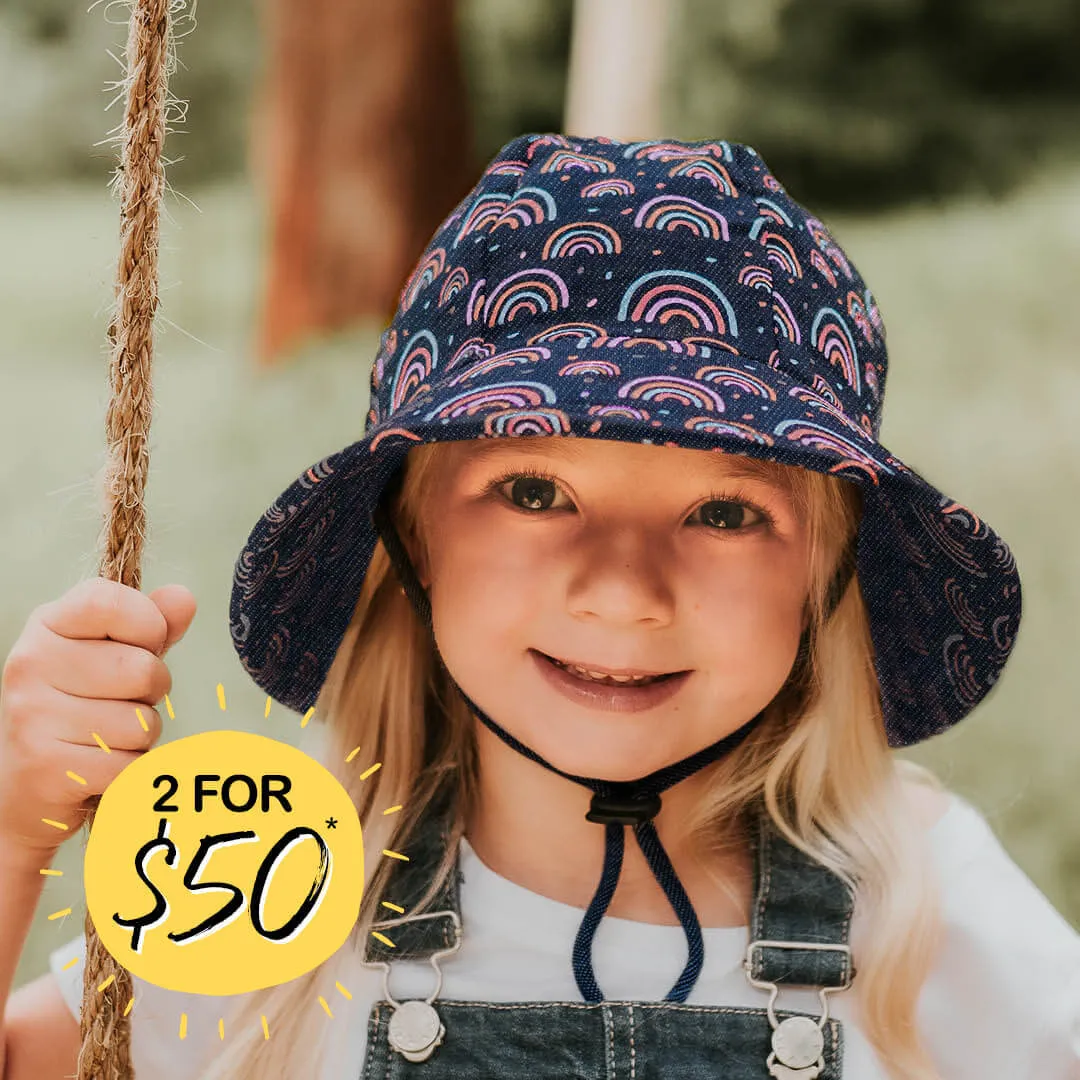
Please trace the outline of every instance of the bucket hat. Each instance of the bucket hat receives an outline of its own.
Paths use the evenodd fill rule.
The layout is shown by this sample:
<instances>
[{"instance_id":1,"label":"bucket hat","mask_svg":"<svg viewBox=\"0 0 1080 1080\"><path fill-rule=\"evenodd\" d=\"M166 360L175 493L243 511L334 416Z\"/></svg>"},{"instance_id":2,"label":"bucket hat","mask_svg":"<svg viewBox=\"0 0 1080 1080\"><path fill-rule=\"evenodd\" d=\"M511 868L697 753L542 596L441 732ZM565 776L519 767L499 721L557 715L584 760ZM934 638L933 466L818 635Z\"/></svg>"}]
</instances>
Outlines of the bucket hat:
<instances>
[{"instance_id":1,"label":"bucket hat","mask_svg":"<svg viewBox=\"0 0 1080 1080\"><path fill-rule=\"evenodd\" d=\"M867 283L824 225L790 197L753 148L723 141L642 141L528 133L506 144L484 170L476 185L438 228L406 283L373 362L369 408L361 438L307 468L257 520L235 564L229 615L232 640L244 669L270 697L301 713L313 705L353 613L376 543L378 506L413 445L433 441L530 436L597 438L737 453L838 476L860 486L864 497L854 567L866 603L887 736L891 747L910 746L947 729L969 714L994 686L1013 648L1021 613L1020 580L1008 545L984 520L893 455L878 439L888 367L884 324Z\"/></svg>"}]
</instances>

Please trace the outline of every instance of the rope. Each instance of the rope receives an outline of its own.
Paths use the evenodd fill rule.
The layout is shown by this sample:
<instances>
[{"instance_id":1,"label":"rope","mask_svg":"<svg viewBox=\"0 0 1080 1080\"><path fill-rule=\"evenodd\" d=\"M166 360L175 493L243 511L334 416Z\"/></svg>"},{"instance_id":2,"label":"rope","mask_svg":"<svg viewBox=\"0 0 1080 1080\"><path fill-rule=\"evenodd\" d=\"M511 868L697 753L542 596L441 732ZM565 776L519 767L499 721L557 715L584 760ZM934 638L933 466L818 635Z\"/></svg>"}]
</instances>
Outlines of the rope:
<instances>
[{"instance_id":1,"label":"rope","mask_svg":"<svg viewBox=\"0 0 1080 1080\"><path fill-rule=\"evenodd\" d=\"M106 415L105 517L101 540L99 576L137 589L141 586L141 555L145 532L144 494L149 464L148 437L153 405L151 393L152 325L158 302L158 257L160 205L165 187L162 151L167 125L171 32L170 0L132 0L126 56L126 103L121 135L120 161L116 179L121 205L121 248L118 263L115 307L108 333L110 348L110 398ZM78 1080L133 1080L128 1013L133 994L131 975L104 950L88 912L85 923L86 946ZM92 800L85 824L92 829L97 802Z\"/></svg>"}]
</instances>

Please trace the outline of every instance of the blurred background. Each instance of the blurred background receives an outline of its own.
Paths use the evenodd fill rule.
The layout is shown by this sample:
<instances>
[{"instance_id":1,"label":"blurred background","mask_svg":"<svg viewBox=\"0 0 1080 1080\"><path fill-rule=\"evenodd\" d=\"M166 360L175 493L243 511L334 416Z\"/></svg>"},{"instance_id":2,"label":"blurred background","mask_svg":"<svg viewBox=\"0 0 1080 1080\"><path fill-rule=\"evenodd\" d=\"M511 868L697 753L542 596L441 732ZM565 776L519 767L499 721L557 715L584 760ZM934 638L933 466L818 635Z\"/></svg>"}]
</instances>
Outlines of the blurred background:
<instances>
[{"instance_id":1,"label":"blurred background","mask_svg":"<svg viewBox=\"0 0 1080 1080\"><path fill-rule=\"evenodd\" d=\"M754 144L793 196L822 215L871 283L889 331L891 363L881 439L893 452L991 522L1015 550L1024 586L1024 624L1003 680L965 723L907 754L931 767L987 816L1007 850L1072 924L1080 928L1080 663L1080 558L1080 366L1075 343L1080 272L1080 6L1067 0L569 0L306 0L215 0L178 25L177 95L162 255L144 591L175 580L193 589L201 606L187 638L170 654L176 720L166 720L166 739L228 725L296 741L300 719L278 706L263 719L263 696L241 669L228 636L227 609L234 561L262 510L309 464L361 436L370 364L405 278L430 235L503 143L523 132L732 140ZM116 89L127 8L56 0L5 0L0 10L0 539L5 556L0 607L0 655L6 656L32 609L97 572L107 359L104 342L118 242L118 211L106 187L115 163ZM66 876L48 879L16 984L45 971L47 952L81 931L81 838L71 838L55 863Z\"/></svg>"}]
</instances>

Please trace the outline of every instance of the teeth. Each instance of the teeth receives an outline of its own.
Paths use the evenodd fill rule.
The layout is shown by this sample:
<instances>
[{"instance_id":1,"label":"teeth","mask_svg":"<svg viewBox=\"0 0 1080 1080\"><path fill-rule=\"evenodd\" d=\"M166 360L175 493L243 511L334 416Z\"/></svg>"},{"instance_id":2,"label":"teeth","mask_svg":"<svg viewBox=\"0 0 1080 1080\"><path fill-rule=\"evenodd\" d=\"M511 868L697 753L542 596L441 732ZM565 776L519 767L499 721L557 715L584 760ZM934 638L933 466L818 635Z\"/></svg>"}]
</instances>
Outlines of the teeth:
<instances>
[{"instance_id":1,"label":"teeth","mask_svg":"<svg viewBox=\"0 0 1080 1080\"><path fill-rule=\"evenodd\" d=\"M656 676L615 675L587 669L577 665L563 663L556 660L556 664L578 677L592 681L612 684L643 684L655 681Z\"/></svg>"}]
</instances>

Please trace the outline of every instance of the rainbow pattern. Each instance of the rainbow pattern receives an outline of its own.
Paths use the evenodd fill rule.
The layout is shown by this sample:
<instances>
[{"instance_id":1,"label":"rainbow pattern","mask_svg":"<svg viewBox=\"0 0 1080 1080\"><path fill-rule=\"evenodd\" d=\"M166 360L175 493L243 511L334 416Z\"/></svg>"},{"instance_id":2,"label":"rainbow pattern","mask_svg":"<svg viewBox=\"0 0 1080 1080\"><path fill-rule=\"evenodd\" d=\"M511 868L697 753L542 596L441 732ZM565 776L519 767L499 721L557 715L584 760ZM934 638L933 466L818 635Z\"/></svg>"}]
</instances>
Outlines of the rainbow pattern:
<instances>
[{"instance_id":1,"label":"rainbow pattern","mask_svg":"<svg viewBox=\"0 0 1080 1080\"><path fill-rule=\"evenodd\" d=\"M955 577L949 577L944 584L944 591L947 602L957 620L972 636L985 638L985 631L982 622L968 604L967 599L959 582Z\"/></svg>"},{"instance_id":2,"label":"rainbow pattern","mask_svg":"<svg viewBox=\"0 0 1080 1080\"><path fill-rule=\"evenodd\" d=\"M864 369L864 379L865 383L875 399L880 398L880 393L877 372L875 367L872 362L866 362Z\"/></svg>"},{"instance_id":3,"label":"rainbow pattern","mask_svg":"<svg viewBox=\"0 0 1080 1080\"><path fill-rule=\"evenodd\" d=\"M806 226L815 244L844 275L850 281L854 279L851 267L846 257L841 249L836 243L822 222L817 219L810 217L806 221Z\"/></svg>"},{"instance_id":4,"label":"rainbow pattern","mask_svg":"<svg viewBox=\"0 0 1080 1080\"><path fill-rule=\"evenodd\" d=\"M580 348L607 340L607 335L605 330L597 324L581 321L556 324L529 338L528 345L552 342L565 338L576 340Z\"/></svg>"},{"instance_id":5,"label":"rainbow pattern","mask_svg":"<svg viewBox=\"0 0 1080 1080\"><path fill-rule=\"evenodd\" d=\"M639 228L656 229L671 232L678 228L686 228L694 235L704 238L729 241L729 229L727 220L723 215L700 202L686 197L674 195L659 195L645 202L634 217L634 225Z\"/></svg>"},{"instance_id":6,"label":"rainbow pattern","mask_svg":"<svg viewBox=\"0 0 1080 1080\"><path fill-rule=\"evenodd\" d=\"M462 267L455 267L443 282L438 299L438 307L442 307L456 295L468 286L469 276L466 270Z\"/></svg>"},{"instance_id":7,"label":"rainbow pattern","mask_svg":"<svg viewBox=\"0 0 1080 1080\"><path fill-rule=\"evenodd\" d=\"M771 219L775 224L793 228L794 224L790 216L776 201L763 197L757 197L754 201L759 208L759 215Z\"/></svg>"},{"instance_id":8,"label":"rainbow pattern","mask_svg":"<svg viewBox=\"0 0 1080 1080\"><path fill-rule=\"evenodd\" d=\"M883 322L878 307L871 291L869 288L865 288L863 293L866 310L870 318L871 322L880 338L883 342L885 335L885 331Z\"/></svg>"},{"instance_id":9,"label":"rainbow pattern","mask_svg":"<svg viewBox=\"0 0 1080 1080\"><path fill-rule=\"evenodd\" d=\"M862 427L847 416L836 402L835 395L830 399L804 386L795 386L788 391L789 396L810 407L826 414L860 437L866 434Z\"/></svg>"},{"instance_id":10,"label":"rainbow pattern","mask_svg":"<svg viewBox=\"0 0 1080 1080\"><path fill-rule=\"evenodd\" d=\"M863 447L854 443L838 433L814 423L800 420L786 420L778 424L775 429L775 434L804 447L824 452L843 459L845 465L854 464L864 469L869 477L877 484L879 472L892 473L889 469L872 458Z\"/></svg>"},{"instance_id":11,"label":"rainbow pattern","mask_svg":"<svg viewBox=\"0 0 1080 1080\"><path fill-rule=\"evenodd\" d=\"M776 265L788 277L798 279L803 277L803 271L790 240L765 228L770 222L769 218L759 217L750 231L751 239L756 239L766 249L766 261Z\"/></svg>"},{"instance_id":12,"label":"rainbow pattern","mask_svg":"<svg viewBox=\"0 0 1080 1080\"><path fill-rule=\"evenodd\" d=\"M796 318L783 294L779 292L773 292L772 301L773 324L778 336L794 345L800 345L802 341L801 334Z\"/></svg>"},{"instance_id":13,"label":"rainbow pattern","mask_svg":"<svg viewBox=\"0 0 1080 1080\"><path fill-rule=\"evenodd\" d=\"M861 383L857 353L854 340L842 316L834 309L826 307L818 311L811 328L811 339L814 346L831 364L839 366L845 379L857 394L861 394Z\"/></svg>"},{"instance_id":14,"label":"rainbow pattern","mask_svg":"<svg viewBox=\"0 0 1080 1080\"><path fill-rule=\"evenodd\" d=\"M743 370L724 366L707 366L697 369L694 379L707 383L737 390L755 397L772 402L776 400L776 391L761 379Z\"/></svg>"},{"instance_id":15,"label":"rainbow pattern","mask_svg":"<svg viewBox=\"0 0 1080 1080\"><path fill-rule=\"evenodd\" d=\"M671 376L646 376L630 380L618 389L618 396L658 404L671 401L684 407L719 412L724 412L724 400L710 387L694 380Z\"/></svg>"},{"instance_id":16,"label":"rainbow pattern","mask_svg":"<svg viewBox=\"0 0 1080 1080\"><path fill-rule=\"evenodd\" d=\"M448 385L454 386L475 378L487 375L494 371L504 367L512 367L523 364L535 363L549 358L551 354L550 350L542 347L524 348L497 353L477 361L463 370L448 381Z\"/></svg>"},{"instance_id":17,"label":"rainbow pattern","mask_svg":"<svg viewBox=\"0 0 1080 1080\"><path fill-rule=\"evenodd\" d=\"M452 247L456 249L466 237L474 233L488 229L498 220L510 199L509 194L498 192L490 192L478 196L465 213L455 236Z\"/></svg>"},{"instance_id":18,"label":"rainbow pattern","mask_svg":"<svg viewBox=\"0 0 1080 1080\"><path fill-rule=\"evenodd\" d=\"M471 337L462 343L455 352L446 367L448 369L455 367L459 364L482 359L495 354L497 348L494 343L490 343L479 337Z\"/></svg>"},{"instance_id":19,"label":"rainbow pattern","mask_svg":"<svg viewBox=\"0 0 1080 1080\"><path fill-rule=\"evenodd\" d=\"M374 451L377 447L383 443L397 439L413 443L419 443L423 441L421 437L415 433L407 429L398 427L391 427L383 430L373 437L371 444L371 450Z\"/></svg>"},{"instance_id":20,"label":"rainbow pattern","mask_svg":"<svg viewBox=\"0 0 1080 1080\"><path fill-rule=\"evenodd\" d=\"M737 348L729 342L704 336L690 335L682 339L682 343L686 348L686 354L691 357L699 354L705 358L710 357L713 350L725 352L737 357L739 353Z\"/></svg>"},{"instance_id":21,"label":"rainbow pattern","mask_svg":"<svg viewBox=\"0 0 1080 1080\"><path fill-rule=\"evenodd\" d=\"M976 665L972 657L968 644L968 640L964 634L954 634L947 638L943 647L943 654L952 687L957 696L970 706L974 706L983 697L983 691L976 674Z\"/></svg>"},{"instance_id":22,"label":"rainbow pattern","mask_svg":"<svg viewBox=\"0 0 1080 1080\"><path fill-rule=\"evenodd\" d=\"M529 318L544 314L551 314L569 306L569 292L565 281L557 274L552 271L536 268L529 268L511 275L498 284L490 293L484 305L483 317L488 327L502 326L512 322L515 317L524 311Z\"/></svg>"},{"instance_id":23,"label":"rainbow pattern","mask_svg":"<svg viewBox=\"0 0 1080 1080\"><path fill-rule=\"evenodd\" d=\"M390 395L391 411L396 411L402 407L422 389L424 381L438 364L438 342L430 330L421 330L410 340L395 373Z\"/></svg>"},{"instance_id":24,"label":"rainbow pattern","mask_svg":"<svg viewBox=\"0 0 1080 1080\"><path fill-rule=\"evenodd\" d=\"M766 433L758 430L749 425L729 420L720 420L708 417L695 417L685 421L684 427L689 430L701 433L723 436L733 436L751 444L766 447L774 446L774 440Z\"/></svg>"},{"instance_id":25,"label":"rainbow pattern","mask_svg":"<svg viewBox=\"0 0 1080 1080\"><path fill-rule=\"evenodd\" d=\"M869 319L863 299L855 291L849 291L847 297L847 313L860 331L868 345L873 343L873 328Z\"/></svg>"},{"instance_id":26,"label":"rainbow pattern","mask_svg":"<svg viewBox=\"0 0 1080 1080\"><path fill-rule=\"evenodd\" d=\"M671 168L668 175L672 177L685 177L704 180L713 186L722 195L733 198L738 196L738 192L726 168L710 157L692 157Z\"/></svg>"},{"instance_id":27,"label":"rainbow pattern","mask_svg":"<svg viewBox=\"0 0 1080 1080\"><path fill-rule=\"evenodd\" d=\"M706 156L712 154L729 163L733 161L731 145L727 141L709 142L690 144L679 142L659 140L651 140L628 144L623 152L624 157L639 160L644 159L666 161L682 158Z\"/></svg>"},{"instance_id":28,"label":"rainbow pattern","mask_svg":"<svg viewBox=\"0 0 1080 1080\"><path fill-rule=\"evenodd\" d=\"M836 288L838 283L835 274L822 254L817 249L812 249L810 253L810 259L811 265L821 273L823 277L827 280L831 287Z\"/></svg>"},{"instance_id":29,"label":"rainbow pattern","mask_svg":"<svg viewBox=\"0 0 1080 1080\"><path fill-rule=\"evenodd\" d=\"M561 367L558 371L559 377L582 376L617 377L621 375L621 368L613 362L599 358L585 360L572 360Z\"/></svg>"},{"instance_id":30,"label":"rainbow pattern","mask_svg":"<svg viewBox=\"0 0 1080 1080\"><path fill-rule=\"evenodd\" d=\"M836 409L841 410L842 408L839 400L836 396L830 383L822 376L816 372L812 375L811 382L811 386L814 392L821 398L827 401ZM795 394L794 389L790 393Z\"/></svg>"},{"instance_id":31,"label":"rainbow pattern","mask_svg":"<svg viewBox=\"0 0 1080 1080\"><path fill-rule=\"evenodd\" d=\"M557 409L530 409L526 410L508 410L485 414L484 422L484 435L489 436L508 436L512 437L562 435L570 433L572 429L571 421L565 412Z\"/></svg>"},{"instance_id":32,"label":"rainbow pattern","mask_svg":"<svg viewBox=\"0 0 1080 1080\"><path fill-rule=\"evenodd\" d=\"M575 145L565 136L558 133L531 137L526 150L528 160L531 164L538 153L545 147L555 146L567 149L573 149Z\"/></svg>"},{"instance_id":33,"label":"rainbow pattern","mask_svg":"<svg viewBox=\"0 0 1080 1080\"><path fill-rule=\"evenodd\" d=\"M407 281L399 301L402 310L407 312L414 302L420 291L440 276L444 269L446 254L445 250L440 247L429 252L425 259L417 266Z\"/></svg>"},{"instance_id":34,"label":"rainbow pattern","mask_svg":"<svg viewBox=\"0 0 1080 1080\"><path fill-rule=\"evenodd\" d=\"M542 262L555 258L571 257L579 254L586 255L616 255L622 253L622 241L616 230L610 225L594 222L584 221L564 225L552 232L544 244L541 255Z\"/></svg>"},{"instance_id":35,"label":"rainbow pattern","mask_svg":"<svg viewBox=\"0 0 1080 1080\"><path fill-rule=\"evenodd\" d=\"M916 508L915 513L926 534L950 559L953 564L961 567L971 574L978 573L980 568L968 545L962 538L966 531L978 535L985 527L980 519L960 503L942 506L940 514L931 514L921 507ZM946 519L952 525L951 529L944 528Z\"/></svg>"},{"instance_id":36,"label":"rainbow pattern","mask_svg":"<svg viewBox=\"0 0 1080 1080\"><path fill-rule=\"evenodd\" d=\"M748 264L740 269L738 277L738 282L749 287L762 290L771 294L773 277L771 271L767 268L752 264Z\"/></svg>"},{"instance_id":37,"label":"rainbow pattern","mask_svg":"<svg viewBox=\"0 0 1080 1080\"><path fill-rule=\"evenodd\" d=\"M522 175L527 169L529 163L525 161L515 160L504 160L496 163L485 170L482 176L501 176L505 175L516 176Z\"/></svg>"},{"instance_id":38,"label":"rainbow pattern","mask_svg":"<svg viewBox=\"0 0 1080 1080\"><path fill-rule=\"evenodd\" d=\"M621 336L608 338L603 344L609 348L619 348L631 350L645 346L651 346L662 352L670 352L682 355L696 355L697 347L692 343L688 345L685 340L636 336Z\"/></svg>"},{"instance_id":39,"label":"rainbow pattern","mask_svg":"<svg viewBox=\"0 0 1080 1080\"><path fill-rule=\"evenodd\" d=\"M386 364L396 351L398 342L398 332L393 326L383 332L380 341L380 347L377 353L373 367L372 389L377 390L382 383L384 378Z\"/></svg>"},{"instance_id":40,"label":"rainbow pattern","mask_svg":"<svg viewBox=\"0 0 1080 1080\"><path fill-rule=\"evenodd\" d=\"M649 413L643 409L621 404L603 404L590 406L587 415L607 419L620 419L645 422L650 419Z\"/></svg>"},{"instance_id":41,"label":"rainbow pattern","mask_svg":"<svg viewBox=\"0 0 1080 1080\"><path fill-rule=\"evenodd\" d=\"M480 322L485 300L484 289L486 285L486 278L480 278L474 284L470 294L466 310L466 325L470 326L475 322Z\"/></svg>"},{"instance_id":42,"label":"rainbow pattern","mask_svg":"<svg viewBox=\"0 0 1080 1080\"><path fill-rule=\"evenodd\" d=\"M472 416L494 410L527 410L557 403L554 391L544 383L520 381L496 384L483 388L454 395L438 407L425 415L426 420L449 420Z\"/></svg>"},{"instance_id":43,"label":"rainbow pattern","mask_svg":"<svg viewBox=\"0 0 1080 1080\"><path fill-rule=\"evenodd\" d=\"M531 227L555 220L557 216L557 206L554 199L549 192L537 187L521 187L506 205L499 216L491 226L490 230L492 234L501 227L508 226L513 229Z\"/></svg>"},{"instance_id":44,"label":"rainbow pattern","mask_svg":"<svg viewBox=\"0 0 1080 1080\"><path fill-rule=\"evenodd\" d=\"M611 178L589 183L581 189L581 195L586 198L595 198L607 195L624 196L629 196L635 193L635 187L632 181L619 178Z\"/></svg>"},{"instance_id":45,"label":"rainbow pattern","mask_svg":"<svg viewBox=\"0 0 1080 1080\"><path fill-rule=\"evenodd\" d=\"M572 169L578 169L594 173L610 173L615 171L614 163L607 159L596 155L589 155L570 150L559 150L549 156L540 169L541 173L561 172Z\"/></svg>"},{"instance_id":46,"label":"rainbow pattern","mask_svg":"<svg viewBox=\"0 0 1080 1080\"><path fill-rule=\"evenodd\" d=\"M662 325L677 317L685 319L694 330L734 337L739 336L734 308L718 287L702 275L691 271L667 269L648 272L637 277L626 290L621 300L617 314L618 320L651 323L658 320Z\"/></svg>"}]
</instances>

